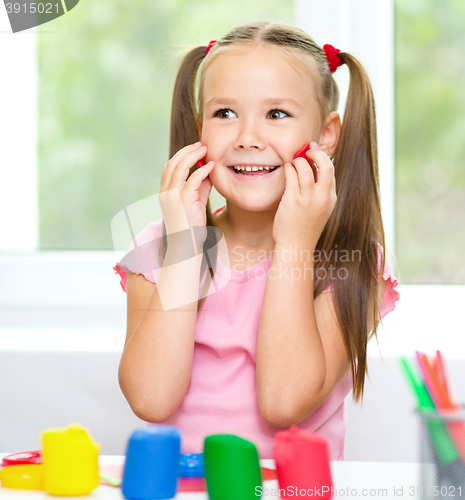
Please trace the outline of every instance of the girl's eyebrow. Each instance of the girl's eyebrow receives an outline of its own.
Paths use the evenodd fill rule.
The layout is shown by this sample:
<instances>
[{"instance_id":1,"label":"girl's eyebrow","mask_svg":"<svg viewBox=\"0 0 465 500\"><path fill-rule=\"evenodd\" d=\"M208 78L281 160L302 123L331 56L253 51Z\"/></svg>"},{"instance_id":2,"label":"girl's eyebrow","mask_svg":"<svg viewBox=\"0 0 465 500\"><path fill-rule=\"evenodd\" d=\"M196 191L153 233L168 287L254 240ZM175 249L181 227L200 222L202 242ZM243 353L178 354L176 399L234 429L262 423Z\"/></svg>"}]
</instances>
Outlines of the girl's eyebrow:
<instances>
[{"instance_id":1,"label":"girl's eyebrow","mask_svg":"<svg viewBox=\"0 0 465 500\"><path fill-rule=\"evenodd\" d=\"M206 103L206 107L210 106L221 105L233 105L237 103L238 102L234 99L223 98L219 97L221 98L213 98Z\"/></svg>"},{"instance_id":2,"label":"girl's eyebrow","mask_svg":"<svg viewBox=\"0 0 465 500\"><path fill-rule=\"evenodd\" d=\"M264 105L271 106L283 106L283 105L292 107L302 109L302 105L293 99L291 98L270 98L262 101ZM237 100L228 98L224 98L218 97L220 98L213 98L208 101L205 106L207 107L211 106L222 105L237 105Z\"/></svg>"},{"instance_id":3,"label":"girl's eyebrow","mask_svg":"<svg viewBox=\"0 0 465 500\"><path fill-rule=\"evenodd\" d=\"M291 98L279 99L280 98L276 99L272 98L264 101L263 102L268 105L273 106L283 106L281 105L297 108L302 108L302 105L298 102Z\"/></svg>"}]
</instances>

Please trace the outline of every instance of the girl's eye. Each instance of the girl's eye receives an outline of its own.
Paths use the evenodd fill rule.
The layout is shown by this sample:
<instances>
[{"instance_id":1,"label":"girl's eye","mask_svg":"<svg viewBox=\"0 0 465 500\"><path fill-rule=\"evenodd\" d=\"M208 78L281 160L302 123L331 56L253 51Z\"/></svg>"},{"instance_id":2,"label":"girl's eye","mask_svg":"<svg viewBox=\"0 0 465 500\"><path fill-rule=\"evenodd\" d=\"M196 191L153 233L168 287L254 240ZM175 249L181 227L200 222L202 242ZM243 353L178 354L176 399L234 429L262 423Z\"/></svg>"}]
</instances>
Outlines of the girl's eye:
<instances>
[{"instance_id":1,"label":"girl's eye","mask_svg":"<svg viewBox=\"0 0 465 500\"><path fill-rule=\"evenodd\" d=\"M224 118L228 118L231 116L227 114L230 113L234 113L232 110L228 109L220 109L214 113L214 117Z\"/></svg>"},{"instance_id":2,"label":"girl's eye","mask_svg":"<svg viewBox=\"0 0 465 500\"><path fill-rule=\"evenodd\" d=\"M279 116L279 114L287 116L289 116L287 113L281 110L275 109L277 110L271 110L269 114L269 116L273 119L282 118L285 116Z\"/></svg>"}]
</instances>

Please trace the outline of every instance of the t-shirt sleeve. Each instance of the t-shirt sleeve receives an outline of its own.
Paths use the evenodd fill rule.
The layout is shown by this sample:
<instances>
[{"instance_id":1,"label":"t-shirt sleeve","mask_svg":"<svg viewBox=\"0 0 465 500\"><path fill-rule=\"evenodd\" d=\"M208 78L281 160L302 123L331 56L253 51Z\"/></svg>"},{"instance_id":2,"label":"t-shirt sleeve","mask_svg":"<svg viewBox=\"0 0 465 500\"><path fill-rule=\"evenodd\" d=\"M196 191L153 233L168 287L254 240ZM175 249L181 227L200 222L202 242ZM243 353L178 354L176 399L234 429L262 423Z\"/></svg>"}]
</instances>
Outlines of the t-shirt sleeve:
<instances>
[{"instance_id":1,"label":"t-shirt sleeve","mask_svg":"<svg viewBox=\"0 0 465 500\"><path fill-rule=\"evenodd\" d=\"M380 320L387 314L395 309L396 301L398 301L400 297L399 291L397 289L399 283L396 277L394 276L389 258L386 256L384 271L381 279L386 282L386 286L380 307L379 318ZM382 250L381 246L378 246L378 255L379 267L378 265L379 272L381 271L382 257ZM335 290L332 283L331 282L323 292L331 292Z\"/></svg>"},{"instance_id":2,"label":"t-shirt sleeve","mask_svg":"<svg viewBox=\"0 0 465 500\"><path fill-rule=\"evenodd\" d=\"M397 289L398 281L394 275L392 270L390 260L386 256L384 272L382 278L386 282L386 286L383 297L380 307L380 311L379 318L383 318L387 314L395 309L396 301L398 301L400 297L399 291Z\"/></svg>"},{"instance_id":3,"label":"t-shirt sleeve","mask_svg":"<svg viewBox=\"0 0 465 500\"><path fill-rule=\"evenodd\" d=\"M127 285L127 272L143 275L149 282L156 283L160 274L163 262L161 255L161 248L163 233L163 222L161 218L160 220L152 223L145 227L143 231L137 235L129 250L119 262L113 267L115 274L119 274L121 287L126 293Z\"/></svg>"}]
</instances>

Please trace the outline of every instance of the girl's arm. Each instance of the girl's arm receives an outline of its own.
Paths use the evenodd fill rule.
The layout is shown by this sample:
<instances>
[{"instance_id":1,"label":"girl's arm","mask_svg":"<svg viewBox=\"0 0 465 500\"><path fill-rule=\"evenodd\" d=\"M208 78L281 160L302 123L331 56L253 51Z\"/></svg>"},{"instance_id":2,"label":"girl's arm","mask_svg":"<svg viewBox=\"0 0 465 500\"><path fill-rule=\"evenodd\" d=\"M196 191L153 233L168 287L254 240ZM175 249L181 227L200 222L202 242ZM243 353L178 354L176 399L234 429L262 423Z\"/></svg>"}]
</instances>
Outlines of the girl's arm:
<instances>
[{"instance_id":1,"label":"girl's arm","mask_svg":"<svg viewBox=\"0 0 465 500\"><path fill-rule=\"evenodd\" d=\"M140 419L158 424L168 419L180 405L187 390L191 374L198 301L164 312L157 285L148 281L141 275L127 273L127 334L124 348L119 367L119 381L121 389L133 411ZM202 254L197 259L193 259L181 266L177 265L162 268L158 283L169 283L174 290L193 291L198 294L199 278ZM164 261L170 258L170 246Z\"/></svg>"},{"instance_id":2,"label":"girl's arm","mask_svg":"<svg viewBox=\"0 0 465 500\"><path fill-rule=\"evenodd\" d=\"M268 275L257 342L256 371L259 409L264 419L273 426L285 427L301 422L323 403L346 374L349 368L349 364L343 340L343 336L339 327L334 306L334 292L321 293L314 301L313 294L313 262L287 262L282 253L286 248L276 245ZM309 249L309 255L313 255L313 249Z\"/></svg>"},{"instance_id":3,"label":"girl's arm","mask_svg":"<svg viewBox=\"0 0 465 500\"><path fill-rule=\"evenodd\" d=\"M157 423L166 421L179 407L186 393L191 376L198 305L199 279L203 253L199 253L195 249L202 249L206 235L192 229L206 226L206 206L212 185L208 177L214 165L211 161L189 175L189 170L195 163L206 155L206 147L199 142L183 147L163 166L159 199L167 234L167 250L157 284L149 283L143 276L127 273L127 335L119 369L119 382L122 391L135 414L145 421ZM194 246L195 258L188 258L187 245ZM164 310L159 291L161 291L166 310ZM175 308L177 303L186 304ZM198 298L189 303L192 297Z\"/></svg>"}]
</instances>

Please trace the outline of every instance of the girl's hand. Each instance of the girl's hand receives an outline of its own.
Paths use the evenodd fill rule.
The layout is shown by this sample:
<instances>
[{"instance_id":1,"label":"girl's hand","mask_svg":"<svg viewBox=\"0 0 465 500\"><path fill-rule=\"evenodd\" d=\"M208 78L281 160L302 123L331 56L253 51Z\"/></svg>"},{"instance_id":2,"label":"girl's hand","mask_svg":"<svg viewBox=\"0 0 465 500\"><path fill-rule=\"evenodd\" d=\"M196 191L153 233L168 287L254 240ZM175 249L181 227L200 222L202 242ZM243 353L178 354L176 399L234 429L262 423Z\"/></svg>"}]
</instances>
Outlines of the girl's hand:
<instances>
[{"instance_id":1,"label":"girl's hand","mask_svg":"<svg viewBox=\"0 0 465 500\"><path fill-rule=\"evenodd\" d=\"M312 142L310 150L305 155L318 166L317 181L308 162L302 158L293 159L292 164L284 164L286 183L285 190L275 216L273 227L273 238L276 244L300 244L308 248L315 249L321 234L335 206L337 198L334 171L334 167L328 156L320 149L316 143Z\"/></svg>"},{"instance_id":2,"label":"girl's hand","mask_svg":"<svg viewBox=\"0 0 465 500\"><path fill-rule=\"evenodd\" d=\"M195 165L197 161L205 157L207 148L199 142L184 147L180 150L164 165L161 177L160 188L160 194L178 189L182 203L182 207L179 206L179 197L169 193L165 196L159 196L159 199L164 221L166 225L168 234L185 229L185 216L187 216L188 227L201 226L206 226L206 205L212 184L208 176L214 166L214 162L210 161L196 171L187 179L191 167Z\"/></svg>"}]
</instances>

